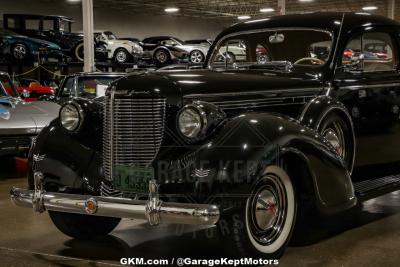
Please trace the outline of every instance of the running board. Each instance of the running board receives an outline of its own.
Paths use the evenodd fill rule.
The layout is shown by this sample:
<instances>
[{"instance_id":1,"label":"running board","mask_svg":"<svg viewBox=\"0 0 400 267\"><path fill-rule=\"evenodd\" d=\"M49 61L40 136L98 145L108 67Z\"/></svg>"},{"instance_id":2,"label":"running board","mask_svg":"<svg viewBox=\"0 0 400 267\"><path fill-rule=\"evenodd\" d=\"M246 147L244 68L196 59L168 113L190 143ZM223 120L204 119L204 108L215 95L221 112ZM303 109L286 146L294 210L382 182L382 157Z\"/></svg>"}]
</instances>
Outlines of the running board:
<instances>
[{"instance_id":1,"label":"running board","mask_svg":"<svg viewBox=\"0 0 400 267\"><path fill-rule=\"evenodd\" d=\"M354 183L354 189L357 196L361 201L363 201L377 197L400 189L400 174L374 179L366 180Z\"/></svg>"}]
</instances>

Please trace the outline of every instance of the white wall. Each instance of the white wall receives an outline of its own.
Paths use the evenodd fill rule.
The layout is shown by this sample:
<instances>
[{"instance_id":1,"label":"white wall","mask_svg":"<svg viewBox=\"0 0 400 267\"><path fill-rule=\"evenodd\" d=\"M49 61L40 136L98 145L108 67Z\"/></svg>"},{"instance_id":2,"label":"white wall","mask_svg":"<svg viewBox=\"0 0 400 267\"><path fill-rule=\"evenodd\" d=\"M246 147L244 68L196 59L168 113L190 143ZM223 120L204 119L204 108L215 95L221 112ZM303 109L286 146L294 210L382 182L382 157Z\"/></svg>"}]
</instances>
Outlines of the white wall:
<instances>
[{"instance_id":1,"label":"white wall","mask_svg":"<svg viewBox=\"0 0 400 267\"><path fill-rule=\"evenodd\" d=\"M135 37L141 39L149 36L162 35L171 35L182 39L199 38L213 38L225 27L230 25L217 21L213 21L196 18L177 17L165 15L161 16L143 15L136 15L132 12L101 8L94 8L94 27L98 30L112 30L117 36L124 37ZM71 17L75 20L73 27L73 31L82 31L82 17L81 4L67 4L65 0L0 0L0 20L4 13L21 13L32 14L55 15L63 15Z\"/></svg>"}]
</instances>

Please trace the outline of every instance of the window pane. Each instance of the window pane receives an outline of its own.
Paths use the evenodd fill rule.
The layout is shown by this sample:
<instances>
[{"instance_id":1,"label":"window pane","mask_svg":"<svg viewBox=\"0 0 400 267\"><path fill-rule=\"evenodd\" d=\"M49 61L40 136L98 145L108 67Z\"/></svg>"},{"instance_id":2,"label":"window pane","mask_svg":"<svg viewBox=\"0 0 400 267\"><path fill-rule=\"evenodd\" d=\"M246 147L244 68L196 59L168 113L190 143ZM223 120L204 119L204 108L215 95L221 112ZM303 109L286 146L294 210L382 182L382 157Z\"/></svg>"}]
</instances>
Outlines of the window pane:
<instances>
[{"instance_id":1,"label":"window pane","mask_svg":"<svg viewBox=\"0 0 400 267\"><path fill-rule=\"evenodd\" d=\"M352 70L361 70L362 68L362 64L360 54L361 56L361 36L358 36L349 41L344 51L342 58L342 65L346 65L348 67Z\"/></svg>"},{"instance_id":2,"label":"window pane","mask_svg":"<svg viewBox=\"0 0 400 267\"><path fill-rule=\"evenodd\" d=\"M10 28L14 29L16 25L15 24L15 19L13 18L8 18L7 21L8 28Z\"/></svg>"},{"instance_id":3,"label":"window pane","mask_svg":"<svg viewBox=\"0 0 400 267\"><path fill-rule=\"evenodd\" d=\"M26 19L25 22L25 28L29 30L39 30L39 20L35 19Z\"/></svg>"},{"instance_id":4,"label":"window pane","mask_svg":"<svg viewBox=\"0 0 400 267\"><path fill-rule=\"evenodd\" d=\"M54 21L52 20L43 20L43 30L47 31L51 30L54 30Z\"/></svg>"},{"instance_id":5,"label":"window pane","mask_svg":"<svg viewBox=\"0 0 400 267\"><path fill-rule=\"evenodd\" d=\"M392 40L389 34L385 33L366 33L363 37L363 43L364 65L364 71L370 72L373 71L386 71L395 70L397 66L397 61L395 56L393 52L394 51L393 46Z\"/></svg>"}]
</instances>

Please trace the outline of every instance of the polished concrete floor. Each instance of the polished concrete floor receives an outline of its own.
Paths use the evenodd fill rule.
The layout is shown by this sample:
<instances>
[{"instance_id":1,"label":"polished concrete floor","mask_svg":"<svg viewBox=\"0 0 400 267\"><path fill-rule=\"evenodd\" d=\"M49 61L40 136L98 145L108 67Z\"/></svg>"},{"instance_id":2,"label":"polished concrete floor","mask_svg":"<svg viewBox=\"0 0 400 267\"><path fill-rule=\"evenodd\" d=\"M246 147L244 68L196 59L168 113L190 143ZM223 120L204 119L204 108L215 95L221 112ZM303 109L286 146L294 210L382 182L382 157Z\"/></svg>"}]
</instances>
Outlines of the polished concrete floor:
<instances>
[{"instance_id":1,"label":"polished concrete floor","mask_svg":"<svg viewBox=\"0 0 400 267\"><path fill-rule=\"evenodd\" d=\"M0 179L0 266L103 266L118 265L120 257L167 258L189 256L200 258L205 258L219 256L229 256L229 244L224 245L223 241L188 227L183 228L171 225L165 225L153 228L140 221L124 220L109 237L93 242L75 240L61 234L52 224L47 214L34 214L32 210L14 207L9 200L8 195L10 188L14 185L21 187L26 186L26 179L17 177L9 178L18 175L11 173L3 173ZM386 266L399 266L400 260L400 191L370 201L351 211L332 217L316 220L309 220L299 227L298 242L289 247L280 262L280 266Z\"/></svg>"}]
</instances>

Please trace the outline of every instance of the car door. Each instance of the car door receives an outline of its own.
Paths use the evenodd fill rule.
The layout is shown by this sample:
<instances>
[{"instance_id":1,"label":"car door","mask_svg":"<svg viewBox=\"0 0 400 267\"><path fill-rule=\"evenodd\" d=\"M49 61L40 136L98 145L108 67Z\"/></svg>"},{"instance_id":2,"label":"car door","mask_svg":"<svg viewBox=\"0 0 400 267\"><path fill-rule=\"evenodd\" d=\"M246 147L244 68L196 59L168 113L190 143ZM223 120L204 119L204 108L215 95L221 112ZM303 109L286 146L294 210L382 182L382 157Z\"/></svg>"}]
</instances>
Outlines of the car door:
<instances>
[{"instance_id":1,"label":"car door","mask_svg":"<svg viewBox=\"0 0 400 267\"><path fill-rule=\"evenodd\" d=\"M355 129L356 141L356 153L354 177L364 178L369 175L374 176L376 172L382 175L400 172L400 149L397 145L400 139L399 111L400 101L400 78L398 68L399 57L398 52L398 44L396 38L395 31L380 29L368 29L355 35L350 39L341 55L341 60L334 79L334 86L337 87L338 98L348 109L352 117ZM377 47L377 43L384 51L377 51L371 48Z\"/></svg>"}]
</instances>

